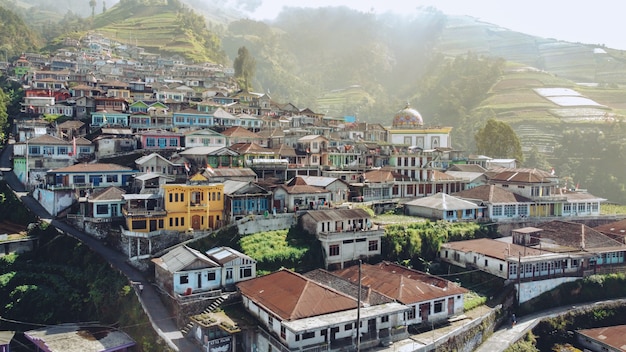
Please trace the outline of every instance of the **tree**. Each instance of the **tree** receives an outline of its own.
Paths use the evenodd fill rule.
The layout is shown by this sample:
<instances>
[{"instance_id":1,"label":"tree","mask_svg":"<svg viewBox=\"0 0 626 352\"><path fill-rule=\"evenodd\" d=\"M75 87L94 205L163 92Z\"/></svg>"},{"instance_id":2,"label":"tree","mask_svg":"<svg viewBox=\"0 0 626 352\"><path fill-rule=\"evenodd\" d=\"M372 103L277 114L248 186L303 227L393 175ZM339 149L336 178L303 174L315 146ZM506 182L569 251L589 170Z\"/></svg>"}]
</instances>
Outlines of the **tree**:
<instances>
[{"instance_id":1,"label":"tree","mask_svg":"<svg viewBox=\"0 0 626 352\"><path fill-rule=\"evenodd\" d=\"M530 151L526 160L523 166L530 168L535 168L543 170L550 170L550 165L547 160L545 155L539 151L537 147L533 146Z\"/></svg>"},{"instance_id":2,"label":"tree","mask_svg":"<svg viewBox=\"0 0 626 352\"><path fill-rule=\"evenodd\" d=\"M235 72L235 76L240 84L240 87L246 90L251 90L251 82L255 74L256 68L256 62L249 52L247 48L244 46L238 49L238 55L235 59L233 64Z\"/></svg>"},{"instance_id":3,"label":"tree","mask_svg":"<svg viewBox=\"0 0 626 352\"><path fill-rule=\"evenodd\" d=\"M512 128L504 122L498 121L494 119L488 119L484 127L477 132L474 137L476 143L477 153L496 158L515 158L519 163L523 163L524 159L523 157L520 139Z\"/></svg>"},{"instance_id":4,"label":"tree","mask_svg":"<svg viewBox=\"0 0 626 352\"><path fill-rule=\"evenodd\" d=\"M91 6L92 12L92 19L95 15L95 8L97 3L96 0L90 0L89 3L90 8Z\"/></svg>"}]
</instances>

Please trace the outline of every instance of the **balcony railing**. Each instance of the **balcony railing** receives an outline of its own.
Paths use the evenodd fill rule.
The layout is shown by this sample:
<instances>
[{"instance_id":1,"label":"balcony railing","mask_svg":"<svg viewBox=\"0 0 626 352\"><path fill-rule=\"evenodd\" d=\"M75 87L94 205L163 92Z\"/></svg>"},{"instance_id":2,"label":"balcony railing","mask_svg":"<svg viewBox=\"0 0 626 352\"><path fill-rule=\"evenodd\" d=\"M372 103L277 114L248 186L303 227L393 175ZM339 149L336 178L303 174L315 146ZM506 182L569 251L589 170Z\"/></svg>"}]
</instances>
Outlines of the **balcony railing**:
<instances>
[{"instance_id":1,"label":"balcony railing","mask_svg":"<svg viewBox=\"0 0 626 352\"><path fill-rule=\"evenodd\" d=\"M167 215L167 211L163 210L164 209L157 208L150 210L143 208L131 208L129 209L124 207L123 209L122 207L122 212L124 216L133 217L148 217L163 216Z\"/></svg>"},{"instance_id":2,"label":"balcony railing","mask_svg":"<svg viewBox=\"0 0 626 352\"><path fill-rule=\"evenodd\" d=\"M92 188L94 187L93 183L74 183L72 184L66 185L62 184L58 184L54 185L48 184L46 188L53 191L56 190L83 189Z\"/></svg>"}]
</instances>

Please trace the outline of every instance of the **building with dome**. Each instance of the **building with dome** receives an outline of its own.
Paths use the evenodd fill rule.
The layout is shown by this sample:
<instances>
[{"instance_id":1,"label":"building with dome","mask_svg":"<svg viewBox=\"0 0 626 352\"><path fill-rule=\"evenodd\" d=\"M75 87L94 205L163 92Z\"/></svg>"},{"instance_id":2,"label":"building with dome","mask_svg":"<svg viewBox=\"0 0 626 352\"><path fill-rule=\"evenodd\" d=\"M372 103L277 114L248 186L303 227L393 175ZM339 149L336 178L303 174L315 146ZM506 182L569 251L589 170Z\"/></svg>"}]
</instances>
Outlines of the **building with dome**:
<instances>
[{"instance_id":1,"label":"building with dome","mask_svg":"<svg viewBox=\"0 0 626 352\"><path fill-rule=\"evenodd\" d=\"M451 148L450 134L453 127L424 127L424 121L420 113L408 104L394 115L392 125L388 132L389 143L398 147L406 147L414 149L429 150L439 148Z\"/></svg>"}]
</instances>

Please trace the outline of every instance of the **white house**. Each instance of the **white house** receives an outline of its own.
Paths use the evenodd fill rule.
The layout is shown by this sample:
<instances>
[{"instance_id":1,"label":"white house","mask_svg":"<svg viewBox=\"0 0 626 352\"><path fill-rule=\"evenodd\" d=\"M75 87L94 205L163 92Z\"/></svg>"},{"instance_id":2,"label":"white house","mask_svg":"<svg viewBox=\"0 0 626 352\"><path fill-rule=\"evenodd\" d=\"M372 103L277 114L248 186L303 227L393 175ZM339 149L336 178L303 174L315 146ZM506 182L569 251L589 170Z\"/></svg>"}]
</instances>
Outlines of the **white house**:
<instances>
[{"instance_id":1,"label":"white house","mask_svg":"<svg viewBox=\"0 0 626 352\"><path fill-rule=\"evenodd\" d=\"M250 257L240 252L228 247L216 247L206 251L206 254L209 258L220 265L222 270L220 286L226 288L231 287L238 282L254 278L256 277L256 261Z\"/></svg>"},{"instance_id":2,"label":"white house","mask_svg":"<svg viewBox=\"0 0 626 352\"><path fill-rule=\"evenodd\" d=\"M472 221L476 219L478 214L482 212L483 207L471 202L443 193L438 193L431 196L416 199L405 203L405 214L415 216L448 221Z\"/></svg>"},{"instance_id":3,"label":"white house","mask_svg":"<svg viewBox=\"0 0 626 352\"><path fill-rule=\"evenodd\" d=\"M362 209L356 209L336 209L308 211L300 217L300 221L304 230L313 235L321 242L326 268L341 268L358 260L381 255L381 240L385 230L373 225L369 213Z\"/></svg>"}]
</instances>

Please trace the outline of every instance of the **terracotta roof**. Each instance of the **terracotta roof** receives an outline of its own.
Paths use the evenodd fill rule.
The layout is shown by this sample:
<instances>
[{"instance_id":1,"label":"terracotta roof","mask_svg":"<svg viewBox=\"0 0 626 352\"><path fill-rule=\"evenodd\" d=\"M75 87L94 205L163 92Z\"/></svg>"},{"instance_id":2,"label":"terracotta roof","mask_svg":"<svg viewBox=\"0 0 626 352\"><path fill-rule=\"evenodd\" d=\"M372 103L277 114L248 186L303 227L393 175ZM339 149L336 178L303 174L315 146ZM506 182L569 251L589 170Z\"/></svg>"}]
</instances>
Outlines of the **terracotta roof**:
<instances>
[{"instance_id":1,"label":"terracotta roof","mask_svg":"<svg viewBox=\"0 0 626 352\"><path fill-rule=\"evenodd\" d=\"M276 154L282 157L294 157L297 155L295 150L296 149L292 147L285 144L281 144L279 148L275 148L275 154Z\"/></svg>"},{"instance_id":2,"label":"terracotta roof","mask_svg":"<svg viewBox=\"0 0 626 352\"><path fill-rule=\"evenodd\" d=\"M410 177L401 174L387 169L381 169L379 170L375 170L369 171L364 174L364 179L369 182L373 183L392 182L399 180L399 181L404 180L410 180Z\"/></svg>"},{"instance_id":3,"label":"terracotta roof","mask_svg":"<svg viewBox=\"0 0 626 352\"><path fill-rule=\"evenodd\" d=\"M282 320L289 321L357 308L357 300L347 295L309 279L304 276L285 269L276 272L257 278L237 283L237 287L242 294L259 306L278 316Z\"/></svg>"},{"instance_id":4,"label":"terracotta roof","mask_svg":"<svg viewBox=\"0 0 626 352\"><path fill-rule=\"evenodd\" d=\"M82 127L85 126L85 123L75 120L68 120L58 125L59 128L64 128L77 129Z\"/></svg>"},{"instance_id":5,"label":"terracotta roof","mask_svg":"<svg viewBox=\"0 0 626 352\"><path fill-rule=\"evenodd\" d=\"M267 148L261 146L255 143L234 143L236 144L232 144L229 148L241 154L250 153L259 153L274 154L274 150Z\"/></svg>"},{"instance_id":6,"label":"terracotta roof","mask_svg":"<svg viewBox=\"0 0 626 352\"><path fill-rule=\"evenodd\" d=\"M222 132L223 135L231 137L235 137L252 138L258 139L262 138L257 135L257 134L239 126L235 126L228 129Z\"/></svg>"},{"instance_id":7,"label":"terracotta roof","mask_svg":"<svg viewBox=\"0 0 626 352\"><path fill-rule=\"evenodd\" d=\"M530 202L530 199L514 193L494 185L481 185L473 188L454 193L451 195L453 196L466 199L479 200L493 204L509 203Z\"/></svg>"},{"instance_id":8,"label":"terracotta roof","mask_svg":"<svg viewBox=\"0 0 626 352\"><path fill-rule=\"evenodd\" d=\"M107 187L109 188L95 190L89 197L89 201L101 201L118 200L122 200L123 196L126 192L120 188L114 187Z\"/></svg>"},{"instance_id":9,"label":"terracotta roof","mask_svg":"<svg viewBox=\"0 0 626 352\"><path fill-rule=\"evenodd\" d=\"M606 327L578 330L577 333L599 342L604 345L610 346L612 350L621 351L626 351L626 325L615 325Z\"/></svg>"},{"instance_id":10,"label":"terracotta roof","mask_svg":"<svg viewBox=\"0 0 626 352\"><path fill-rule=\"evenodd\" d=\"M66 167L51 170L51 172L59 173L60 172L102 172L125 171L131 171L132 169L127 167L116 164L106 163L80 163L82 164L77 164Z\"/></svg>"},{"instance_id":11,"label":"terracotta roof","mask_svg":"<svg viewBox=\"0 0 626 352\"><path fill-rule=\"evenodd\" d=\"M57 137L46 134L29 139L28 142L31 145L69 145L72 143L71 142L61 139Z\"/></svg>"},{"instance_id":12,"label":"terracotta roof","mask_svg":"<svg viewBox=\"0 0 626 352\"><path fill-rule=\"evenodd\" d=\"M306 194L325 193L329 193L331 192L322 188L313 186L305 185L293 185L295 186L280 185L279 187L284 188L287 193L292 194Z\"/></svg>"},{"instance_id":13,"label":"terracotta roof","mask_svg":"<svg viewBox=\"0 0 626 352\"><path fill-rule=\"evenodd\" d=\"M361 264L361 279L362 285L369 287L387 296L395 299L404 304L413 304L419 302L442 298L449 296L468 293L467 290L447 280L443 279L424 273L406 268L399 265L388 262L382 262L375 265ZM345 269L333 272L337 275L353 282L358 282L358 264Z\"/></svg>"}]
</instances>

